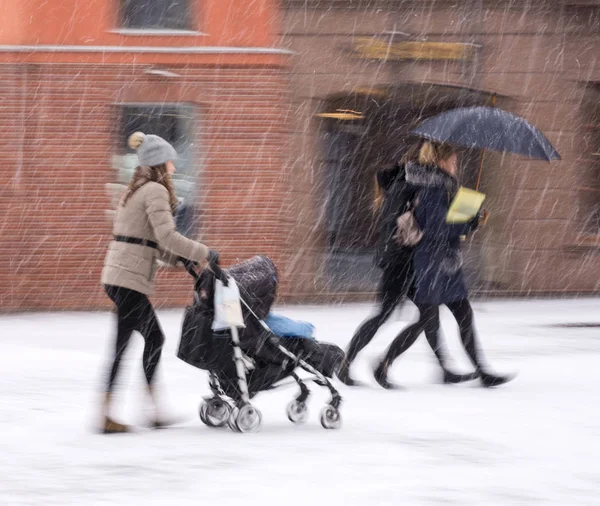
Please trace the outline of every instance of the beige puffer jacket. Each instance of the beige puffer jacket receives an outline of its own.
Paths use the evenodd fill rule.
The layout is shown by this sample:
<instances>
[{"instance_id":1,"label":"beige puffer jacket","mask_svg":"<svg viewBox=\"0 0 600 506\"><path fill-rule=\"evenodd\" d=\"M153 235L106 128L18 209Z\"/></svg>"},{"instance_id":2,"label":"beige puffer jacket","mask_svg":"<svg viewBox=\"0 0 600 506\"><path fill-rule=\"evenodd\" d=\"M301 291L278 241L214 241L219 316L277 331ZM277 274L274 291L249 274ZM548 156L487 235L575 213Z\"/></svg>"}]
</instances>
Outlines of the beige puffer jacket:
<instances>
[{"instance_id":1,"label":"beige puffer jacket","mask_svg":"<svg viewBox=\"0 0 600 506\"><path fill-rule=\"evenodd\" d=\"M105 285L113 285L128 288L148 295L152 294L154 277L159 259L169 260L180 256L198 262L205 260L208 256L209 249L202 244L186 238L177 232L169 201L169 193L163 185L155 182L147 182L132 195L124 206L119 204L114 221L113 235L127 236L157 242L160 250L148 246L114 241L110 242L104 264L101 281Z\"/></svg>"}]
</instances>

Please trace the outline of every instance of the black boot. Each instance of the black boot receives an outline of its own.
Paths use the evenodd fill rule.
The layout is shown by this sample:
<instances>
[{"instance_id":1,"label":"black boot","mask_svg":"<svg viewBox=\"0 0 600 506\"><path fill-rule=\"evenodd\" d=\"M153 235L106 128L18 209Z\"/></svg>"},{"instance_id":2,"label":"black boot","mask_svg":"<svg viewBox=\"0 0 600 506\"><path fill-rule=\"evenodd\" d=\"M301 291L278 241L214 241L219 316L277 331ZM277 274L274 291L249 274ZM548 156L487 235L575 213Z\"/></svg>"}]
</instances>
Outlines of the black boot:
<instances>
[{"instance_id":1,"label":"black boot","mask_svg":"<svg viewBox=\"0 0 600 506\"><path fill-rule=\"evenodd\" d=\"M476 379L480 375L476 372L465 374L459 374L452 371L447 367L447 351L442 340L439 337L439 329L427 329L425 332L427 340L434 353L443 372L442 380L444 384L455 384Z\"/></svg>"},{"instance_id":2,"label":"black boot","mask_svg":"<svg viewBox=\"0 0 600 506\"><path fill-rule=\"evenodd\" d=\"M487 388L499 386L513 380L517 374L497 375L492 373L478 348L477 348L474 343L470 346L466 346L466 350L476 368L476 377L479 377L482 386Z\"/></svg>"},{"instance_id":3,"label":"black boot","mask_svg":"<svg viewBox=\"0 0 600 506\"><path fill-rule=\"evenodd\" d=\"M374 372L375 379L380 386L385 389L398 389L401 387L392 383L387 380L388 370L390 365L386 358L379 363Z\"/></svg>"},{"instance_id":4,"label":"black boot","mask_svg":"<svg viewBox=\"0 0 600 506\"><path fill-rule=\"evenodd\" d=\"M443 370L443 384L456 384L464 382L473 380L479 377L480 373L476 372L465 374L461 374L453 372L449 370L444 367Z\"/></svg>"},{"instance_id":5,"label":"black boot","mask_svg":"<svg viewBox=\"0 0 600 506\"><path fill-rule=\"evenodd\" d=\"M482 386L487 387L495 387L507 383L517 376L513 374L509 375L497 375L493 374L489 371L487 363L484 357L476 337L472 317L472 311L468 301L462 303L463 307L449 306L459 324L461 339L466 352L478 373ZM462 312L457 315L458 309Z\"/></svg>"},{"instance_id":6,"label":"black boot","mask_svg":"<svg viewBox=\"0 0 600 506\"><path fill-rule=\"evenodd\" d=\"M348 386L356 386L357 382L351 377L349 372L351 364L345 357L341 362L338 369L336 374L339 380L343 383Z\"/></svg>"},{"instance_id":7,"label":"black boot","mask_svg":"<svg viewBox=\"0 0 600 506\"><path fill-rule=\"evenodd\" d=\"M441 348L436 348L434 352L442 370L442 380L444 384L456 384L464 382L473 380L479 377L479 372L476 371L472 373L464 374L455 373L448 368L446 364L447 364L446 356Z\"/></svg>"},{"instance_id":8,"label":"black boot","mask_svg":"<svg viewBox=\"0 0 600 506\"><path fill-rule=\"evenodd\" d=\"M479 377L481 382L483 386L487 388L494 387L507 383L513 380L516 376L516 374L500 375L495 375L487 372L479 371Z\"/></svg>"}]
</instances>

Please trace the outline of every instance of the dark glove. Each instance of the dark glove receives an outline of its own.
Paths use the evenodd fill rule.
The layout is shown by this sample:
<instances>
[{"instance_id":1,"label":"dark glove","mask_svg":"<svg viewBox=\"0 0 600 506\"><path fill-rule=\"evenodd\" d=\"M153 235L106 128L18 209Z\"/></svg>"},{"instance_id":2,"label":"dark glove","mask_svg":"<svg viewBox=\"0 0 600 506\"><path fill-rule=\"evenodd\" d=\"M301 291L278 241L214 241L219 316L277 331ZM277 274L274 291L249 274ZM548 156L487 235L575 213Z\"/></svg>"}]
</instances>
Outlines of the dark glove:
<instances>
[{"instance_id":1,"label":"dark glove","mask_svg":"<svg viewBox=\"0 0 600 506\"><path fill-rule=\"evenodd\" d=\"M473 219L468 222L469 227L471 232L475 232L478 229L480 221L480 218L481 216L479 212Z\"/></svg>"},{"instance_id":2,"label":"dark glove","mask_svg":"<svg viewBox=\"0 0 600 506\"><path fill-rule=\"evenodd\" d=\"M181 263L186 269L189 267L197 267L198 263L180 256L176 258L176 263Z\"/></svg>"},{"instance_id":3,"label":"dark glove","mask_svg":"<svg viewBox=\"0 0 600 506\"><path fill-rule=\"evenodd\" d=\"M485 225L489 216L489 214L487 210L483 209L481 209L477 214L475 218L472 219L469 223L472 232L476 231L481 225Z\"/></svg>"},{"instance_id":4,"label":"dark glove","mask_svg":"<svg viewBox=\"0 0 600 506\"><path fill-rule=\"evenodd\" d=\"M228 282L227 277L219 266L220 260L218 252L213 250L209 250L209 254L207 260L209 267L214 274L216 279L221 280L224 286L228 286Z\"/></svg>"},{"instance_id":5,"label":"dark glove","mask_svg":"<svg viewBox=\"0 0 600 506\"><path fill-rule=\"evenodd\" d=\"M219 253L217 251L213 250L209 250L209 253L207 259L209 265L217 265L217 267L220 263Z\"/></svg>"}]
</instances>

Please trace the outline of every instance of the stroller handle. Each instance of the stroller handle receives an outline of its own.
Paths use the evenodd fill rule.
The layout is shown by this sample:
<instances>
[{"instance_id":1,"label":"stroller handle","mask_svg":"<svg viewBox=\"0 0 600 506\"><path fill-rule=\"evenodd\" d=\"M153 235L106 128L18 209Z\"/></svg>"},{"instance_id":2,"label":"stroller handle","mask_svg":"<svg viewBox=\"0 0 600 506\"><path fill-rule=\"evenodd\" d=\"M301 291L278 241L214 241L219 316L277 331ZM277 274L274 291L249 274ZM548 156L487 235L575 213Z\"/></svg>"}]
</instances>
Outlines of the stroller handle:
<instances>
[{"instance_id":1,"label":"stroller handle","mask_svg":"<svg viewBox=\"0 0 600 506\"><path fill-rule=\"evenodd\" d=\"M186 270L194 279L198 279L200 277L195 268L197 265L197 263L191 260L187 259L183 257L178 257L177 260L182 263Z\"/></svg>"},{"instance_id":2,"label":"stroller handle","mask_svg":"<svg viewBox=\"0 0 600 506\"><path fill-rule=\"evenodd\" d=\"M218 256L214 256L208 259L208 265L209 269L214 273L215 278L219 280L226 286L228 285L228 277L220 267L219 262ZM197 262L181 257L177 258L184 266L186 270L193 278L197 280L200 276L196 270Z\"/></svg>"}]
</instances>

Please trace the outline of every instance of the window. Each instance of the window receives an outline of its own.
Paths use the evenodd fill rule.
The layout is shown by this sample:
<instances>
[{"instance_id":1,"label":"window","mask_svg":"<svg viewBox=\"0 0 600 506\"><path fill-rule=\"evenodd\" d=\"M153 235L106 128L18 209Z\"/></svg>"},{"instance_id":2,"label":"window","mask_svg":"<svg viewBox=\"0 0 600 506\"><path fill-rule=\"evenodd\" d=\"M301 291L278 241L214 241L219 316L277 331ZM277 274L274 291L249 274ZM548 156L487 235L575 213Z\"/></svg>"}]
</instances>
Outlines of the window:
<instances>
[{"instance_id":1,"label":"window","mask_svg":"<svg viewBox=\"0 0 600 506\"><path fill-rule=\"evenodd\" d=\"M323 179L325 194L323 214L326 237L326 252L323 264L323 273L329 290L342 292L347 291L370 291L376 287L378 272L373 267L372 253L374 244L373 235L372 193L370 190L373 178L370 165L372 152L373 138L362 123L353 124L349 121L335 121L328 120L323 125L321 136L323 152Z\"/></svg>"},{"instance_id":2,"label":"window","mask_svg":"<svg viewBox=\"0 0 600 506\"><path fill-rule=\"evenodd\" d=\"M195 183L197 176L197 164L194 158L194 109L191 105L179 104L133 104L120 106L120 126L118 136L119 142L116 156L114 158L113 165L117 170L117 182L122 185L128 184L138 163L137 153L129 148L127 141L130 135L137 131L160 136L173 145L178 154L178 158L175 162L177 170L173 177L176 193L180 200L180 204L176 217L178 232L188 236L193 233L196 213L195 206Z\"/></svg>"},{"instance_id":3,"label":"window","mask_svg":"<svg viewBox=\"0 0 600 506\"><path fill-rule=\"evenodd\" d=\"M121 0L121 13L122 27L130 29L157 29L180 30L192 30L190 6L190 0Z\"/></svg>"},{"instance_id":4,"label":"window","mask_svg":"<svg viewBox=\"0 0 600 506\"><path fill-rule=\"evenodd\" d=\"M584 233L597 238L600 234L600 82L589 82L586 88L582 105L582 124L583 156L581 162L585 169L582 175L582 184L580 188L582 204L581 216L584 221Z\"/></svg>"}]
</instances>

